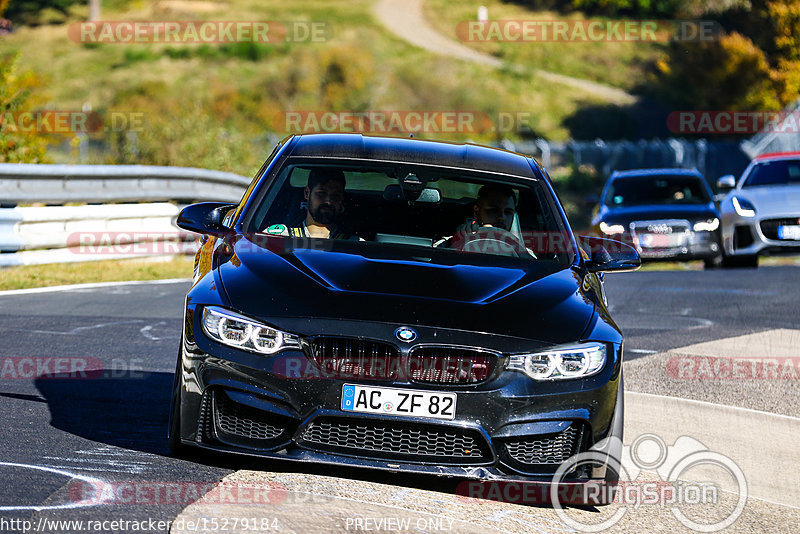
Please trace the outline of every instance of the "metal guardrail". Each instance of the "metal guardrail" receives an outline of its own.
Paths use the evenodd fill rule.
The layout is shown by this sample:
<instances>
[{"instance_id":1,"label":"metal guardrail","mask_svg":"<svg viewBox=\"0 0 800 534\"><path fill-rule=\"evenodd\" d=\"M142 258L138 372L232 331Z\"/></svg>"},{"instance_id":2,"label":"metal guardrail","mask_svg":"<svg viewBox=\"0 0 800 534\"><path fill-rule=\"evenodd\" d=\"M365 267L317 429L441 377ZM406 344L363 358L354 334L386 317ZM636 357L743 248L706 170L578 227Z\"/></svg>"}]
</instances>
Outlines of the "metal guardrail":
<instances>
[{"instance_id":1,"label":"metal guardrail","mask_svg":"<svg viewBox=\"0 0 800 534\"><path fill-rule=\"evenodd\" d=\"M75 165L53 164L0 164L0 204L36 203L55 204L72 203L151 202L174 201L185 203L217 200L227 202L238 202L251 179L236 174L197 168L133 165Z\"/></svg>"},{"instance_id":2,"label":"metal guardrail","mask_svg":"<svg viewBox=\"0 0 800 534\"><path fill-rule=\"evenodd\" d=\"M148 166L0 164L0 204L7 206L30 203L59 204L45 207L0 207L0 267L18 265L56 263L192 253L196 249L195 235L179 231L174 222L182 204L203 201L238 202L251 179L231 173L192 168ZM78 202L84 205L59 205Z\"/></svg>"},{"instance_id":3,"label":"metal guardrail","mask_svg":"<svg viewBox=\"0 0 800 534\"><path fill-rule=\"evenodd\" d=\"M96 260L169 255L193 253L197 248L197 235L180 230L173 224L182 207L169 203L151 203L147 204L120 204L43 207L28 207L0 209L0 255L0 267L17 265L78 262Z\"/></svg>"}]
</instances>

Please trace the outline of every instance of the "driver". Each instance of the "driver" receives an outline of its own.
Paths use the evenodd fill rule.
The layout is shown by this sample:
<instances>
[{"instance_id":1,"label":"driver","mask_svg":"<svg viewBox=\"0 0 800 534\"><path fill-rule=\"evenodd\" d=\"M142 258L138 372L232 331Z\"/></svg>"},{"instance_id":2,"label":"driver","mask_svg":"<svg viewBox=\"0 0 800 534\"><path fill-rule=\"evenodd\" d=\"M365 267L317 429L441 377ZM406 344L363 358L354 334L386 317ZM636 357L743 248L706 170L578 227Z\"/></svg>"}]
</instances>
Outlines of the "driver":
<instances>
[{"instance_id":1,"label":"driver","mask_svg":"<svg viewBox=\"0 0 800 534\"><path fill-rule=\"evenodd\" d=\"M344 174L341 170L326 168L315 168L310 171L307 184L304 190L306 209L306 217L300 226L294 227L282 224L276 224L269 226L266 230L266 234L296 237L310 237L327 239L360 240L357 236L348 234L340 229L340 217L344 210L343 205L346 181Z\"/></svg>"},{"instance_id":2,"label":"driver","mask_svg":"<svg viewBox=\"0 0 800 534\"><path fill-rule=\"evenodd\" d=\"M481 187L473 209L473 219L470 224L473 229L481 227L497 227L510 232L516 210L516 195L511 187L500 184L489 184Z\"/></svg>"},{"instance_id":3,"label":"driver","mask_svg":"<svg viewBox=\"0 0 800 534\"><path fill-rule=\"evenodd\" d=\"M454 236L444 237L433 245L435 246L452 247L456 242L467 239L483 228L497 228L498 236L510 232L516 212L516 195L513 189L509 186L501 184L486 184L479 189L477 198L473 207L473 217L458 227ZM482 233L491 233L489 230Z\"/></svg>"}]
</instances>

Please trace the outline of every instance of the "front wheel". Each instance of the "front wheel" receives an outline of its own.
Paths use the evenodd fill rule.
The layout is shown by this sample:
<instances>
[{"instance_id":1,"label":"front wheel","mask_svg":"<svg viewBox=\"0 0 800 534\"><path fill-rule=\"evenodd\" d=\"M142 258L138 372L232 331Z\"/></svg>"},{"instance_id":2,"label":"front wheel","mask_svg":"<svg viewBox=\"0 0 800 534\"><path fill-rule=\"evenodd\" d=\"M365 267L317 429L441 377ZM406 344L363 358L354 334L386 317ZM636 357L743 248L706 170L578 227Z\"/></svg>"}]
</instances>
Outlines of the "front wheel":
<instances>
[{"instance_id":1,"label":"front wheel","mask_svg":"<svg viewBox=\"0 0 800 534\"><path fill-rule=\"evenodd\" d=\"M704 269L708 270L713 269L717 269L723 266L723 259L722 255L718 255L712 258L708 258L704 260Z\"/></svg>"},{"instance_id":2,"label":"front wheel","mask_svg":"<svg viewBox=\"0 0 800 534\"><path fill-rule=\"evenodd\" d=\"M187 448L181 441L181 420L180 416L181 412L182 367L182 351L183 341L179 350L171 397L168 430L168 446L172 455L178 457L186 455Z\"/></svg>"}]
</instances>

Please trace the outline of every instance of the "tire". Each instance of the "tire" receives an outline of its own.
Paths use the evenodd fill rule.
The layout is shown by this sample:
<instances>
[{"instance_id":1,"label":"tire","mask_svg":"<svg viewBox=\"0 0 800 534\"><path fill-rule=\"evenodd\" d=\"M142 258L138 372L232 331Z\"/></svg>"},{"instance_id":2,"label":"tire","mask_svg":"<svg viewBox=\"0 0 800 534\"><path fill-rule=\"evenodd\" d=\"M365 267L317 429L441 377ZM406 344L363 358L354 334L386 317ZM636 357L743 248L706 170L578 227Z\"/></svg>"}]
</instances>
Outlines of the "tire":
<instances>
[{"instance_id":1,"label":"tire","mask_svg":"<svg viewBox=\"0 0 800 534\"><path fill-rule=\"evenodd\" d=\"M180 434L181 422L181 410L182 362L182 350L183 340L179 349L170 405L170 411L167 437L169 450L174 457L185 457L189 448L181 442Z\"/></svg>"},{"instance_id":2,"label":"tire","mask_svg":"<svg viewBox=\"0 0 800 534\"><path fill-rule=\"evenodd\" d=\"M723 256L723 267L728 268L758 268L758 255L743 255L739 256Z\"/></svg>"},{"instance_id":3,"label":"tire","mask_svg":"<svg viewBox=\"0 0 800 534\"><path fill-rule=\"evenodd\" d=\"M723 266L724 259L723 261L723 255L719 255L712 258L704 259L704 269L708 270L717 269Z\"/></svg>"}]
</instances>

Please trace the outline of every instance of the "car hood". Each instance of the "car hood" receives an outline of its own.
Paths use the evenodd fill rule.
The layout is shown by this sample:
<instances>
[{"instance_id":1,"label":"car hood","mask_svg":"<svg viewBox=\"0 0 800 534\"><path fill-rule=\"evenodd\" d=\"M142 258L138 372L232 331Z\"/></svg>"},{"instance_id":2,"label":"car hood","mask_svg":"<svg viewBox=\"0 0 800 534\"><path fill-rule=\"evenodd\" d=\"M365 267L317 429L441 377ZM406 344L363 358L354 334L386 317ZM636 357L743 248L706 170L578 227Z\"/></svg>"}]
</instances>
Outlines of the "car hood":
<instances>
[{"instance_id":1,"label":"car hood","mask_svg":"<svg viewBox=\"0 0 800 534\"><path fill-rule=\"evenodd\" d=\"M246 239L239 239L228 254L217 253L219 278L232 308L254 317L301 317L386 322L401 325L415 325L464 330L519 337L549 343L573 342L581 338L594 315L594 302L580 290L580 277L573 269L544 262L516 262L511 266L483 266L465 263L435 264L428 258L401 260L387 259L379 247L369 244L348 244L349 250L281 249L282 238L270 238L266 244L256 245Z\"/></svg>"},{"instance_id":2,"label":"car hood","mask_svg":"<svg viewBox=\"0 0 800 534\"><path fill-rule=\"evenodd\" d=\"M800 212L800 186L790 185L773 187L763 186L744 188L735 192L734 195L750 201L755 205L758 215L762 216L769 213L796 214Z\"/></svg>"},{"instance_id":3,"label":"car hood","mask_svg":"<svg viewBox=\"0 0 800 534\"><path fill-rule=\"evenodd\" d=\"M674 219L685 219L692 221L707 218L718 217L718 213L712 202L708 204L688 205L667 205L663 204L613 208L607 207L600 213L598 222L603 221L609 224L621 224L626 225L634 221L644 221Z\"/></svg>"}]
</instances>

